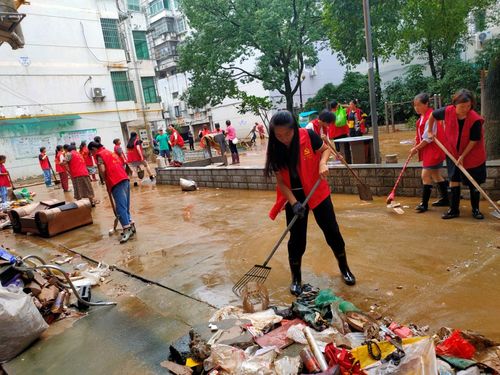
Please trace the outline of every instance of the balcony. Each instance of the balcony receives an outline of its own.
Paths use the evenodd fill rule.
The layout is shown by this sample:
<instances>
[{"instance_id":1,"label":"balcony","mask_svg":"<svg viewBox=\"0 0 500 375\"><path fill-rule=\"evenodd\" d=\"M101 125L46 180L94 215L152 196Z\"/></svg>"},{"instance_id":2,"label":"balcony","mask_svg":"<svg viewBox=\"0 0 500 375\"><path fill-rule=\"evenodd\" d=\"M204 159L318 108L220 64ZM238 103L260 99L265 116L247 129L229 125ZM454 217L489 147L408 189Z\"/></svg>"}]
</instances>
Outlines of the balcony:
<instances>
[{"instance_id":1,"label":"balcony","mask_svg":"<svg viewBox=\"0 0 500 375\"><path fill-rule=\"evenodd\" d=\"M177 55L170 55L170 56L163 58L158 59L158 62L157 71L163 71L171 69L177 67L178 62L179 60L179 56Z\"/></svg>"}]
</instances>

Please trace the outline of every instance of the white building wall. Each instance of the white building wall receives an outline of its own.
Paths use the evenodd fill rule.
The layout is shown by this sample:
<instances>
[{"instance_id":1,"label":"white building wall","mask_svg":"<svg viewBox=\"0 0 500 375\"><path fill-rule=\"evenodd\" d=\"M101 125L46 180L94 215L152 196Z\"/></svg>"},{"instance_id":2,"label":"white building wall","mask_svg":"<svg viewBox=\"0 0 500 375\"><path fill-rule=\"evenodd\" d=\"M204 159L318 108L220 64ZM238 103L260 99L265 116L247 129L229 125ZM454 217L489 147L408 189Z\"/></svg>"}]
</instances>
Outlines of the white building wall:
<instances>
[{"instance_id":1,"label":"white building wall","mask_svg":"<svg viewBox=\"0 0 500 375\"><path fill-rule=\"evenodd\" d=\"M61 0L56 2L49 0L38 0L22 7L18 10L27 14L21 25L26 43L24 49L12 50L8 44L0 45L0 154L8 155L7 166L13 178L20 178L41 174L37 158L39 145L45 142L52 159L55 144L61 140L61 132L69 132L78 131L83 140L96 134L100 135L105 146L112 147L113 138L122 138L121 123L138 119L136 104L132 101L116 102L110 75L111 70L128 69L124 49L105 49L100 17L119 19L115 0ZM2 124L2 119L19 118L22 113L32 117L71 114L80 115L81 119L75 120L73 125L59 128L51 124L9 125ZM105 98L102 102L93 102L92 97L92 88L102 88ZM153 64L149 61L144 63L151 73L143 75L154 76ZM18 148L21 141L23 148ZM136 88L136 96L140 95Z\"/></svg>"}]
</instances>

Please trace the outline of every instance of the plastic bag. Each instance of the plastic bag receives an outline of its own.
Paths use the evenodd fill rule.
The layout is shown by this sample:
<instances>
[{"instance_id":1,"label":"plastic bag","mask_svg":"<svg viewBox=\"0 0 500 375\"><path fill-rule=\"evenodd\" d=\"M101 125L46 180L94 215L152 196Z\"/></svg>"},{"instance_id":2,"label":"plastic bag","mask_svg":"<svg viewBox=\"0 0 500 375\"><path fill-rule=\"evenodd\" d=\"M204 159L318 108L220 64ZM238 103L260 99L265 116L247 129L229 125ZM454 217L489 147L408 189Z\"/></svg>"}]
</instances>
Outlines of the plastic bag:
<instances>
[{"instance_id":1,"label":"plastic bag","mask_svg":"<svg viewBox=\"0 0 500 375\"><path fill-rule=\"evenodd\" d=\"M249 358L242 363L240 370L239 375L255 375L253 374L262 375L275 375L274 371L271 369L273 363L277 356L277 352L273 349L261 355L256 355Z\"/></svg>"},{"instance_id":2,"label":"plastic bag","mask_svg":"<svg viewBox=\"0 0 500 375\"><path fill-rule=\"evenodd\" d=\"M300 357L291 357L285 356L279 360L274 362L275 370L277 375L297 375L301 364L301 361Z\"/></svg>"},{"instance_id":3,"label":"plastic bag","mask_svg":"<svg viewBox=\"0 0 500 375\"><path fill-rule=\"evenodd\" d=\"M238 307L228 305L216 311L212 316L209 321L210 322L216 322L221 321L227 319L240 319L242 314L244 313L242 309Z\"/></svg>"},{"instance_id":4,"label":"plastic bag","mask_svg":"<svg viewBox=\"0 0 500 375\"><path fill-rule=\"evenodd\" d=\"M211 356L204 361L204 368L206 372L213 368L218 367L222 370L221 374L235 374L240 372L241 366L245 360L246 356L243 350L231 346L220 344L216 344L211 346Z\"/></svg>"},{"instance_id":5,"label":"plastic bag","mask_svg":"<svg viewBox=\"0 0 500 375\"><path fill-rule=\"evenodd\" d=\"M24 293L21 288L13 287L4 288L0 286L0 362L8 361L20 353L35 340L48 328L48 326L35 306L30 296Z\"/></svg>"},{"instance_id":6,"label":"plastic bag","mask_svg":"<svg viewBox=\"0 0 500 375\"><path fill-rule=\"evenodd\" d=\"M265 332L269 328L276 324L281 322L284 319L280 316L276 315L273 309L269 309L267 310L250 314L243 314L239 317L242 319L247 319L251 321L254 328L260 331Z\"/></svg>"},{"instance_id":7,"label":"plastic bag","mask_svg":"<svg viewBox=\"0 0 500 375\"><path fill-rule=\"evenodd\" d=\"M324 289L326 290L321 290L318 294L314 302L315 302L315 306L321 308L328 306L337 301L343 301L340 297L336 296L330 289Z\"/></svg>"},{"instance_id":8,"label":"plastic bag","mask_svg":"<svg viewBox=\"0 0 500 375\"><path fill-rule=\"evenodd\" d=\"M324 352L326 345L333 342L335 338L339 332L332 328L330 328L321 332L313 331L312 332L315 340L320 349ZM297 343L304 344L308 344L308 343L303 332L303 330L306 326L302 324L298 324L293 326L288 329L287 333L287 337L293 340Z\"/></svg>"},{"instance_id":9,"label":"plastic bag","mask_svg":"<svg viewBox=\"0 0 500 375\"><path fill-rule=\"evenodd\" d=\"M439 344L436 348L436 352L438 355L447 356L457 357L466 359L470 359L474 356L475 352L475 347L462 337L459 330L455 330L448 338Z\"/></svg>"}]
</instances>

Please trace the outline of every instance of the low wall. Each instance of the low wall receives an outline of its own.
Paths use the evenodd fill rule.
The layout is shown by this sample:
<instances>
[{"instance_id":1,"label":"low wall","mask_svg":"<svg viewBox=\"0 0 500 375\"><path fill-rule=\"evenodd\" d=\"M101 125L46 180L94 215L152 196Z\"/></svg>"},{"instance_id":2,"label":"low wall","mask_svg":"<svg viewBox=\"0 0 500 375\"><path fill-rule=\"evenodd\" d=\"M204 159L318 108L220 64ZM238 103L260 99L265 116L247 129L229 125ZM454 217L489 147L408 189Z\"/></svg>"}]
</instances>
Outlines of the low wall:
<instances>
[{"instance_id":1,"label":"low wall","mask_svg":"<svg viewBox=\"0 0 500 375\"><path fill-rule=\"evenodd\" d=\"M179 178L194 179L200 187L239 189L270 190L275 190L275 178L266 178L263 174L263 168L251 167L209 167L194 167L157 169L157 184L179 185ZM379 196L386 196L391 190L402 168L402 164L388 164L380 165L369 164L365 165L352 165L353 169L357 172L363 182L371 187L372 193ZM357 194L356 180L342 164L330 167L329 182L333 193ZM398 189L397 196L419 196L421 192L421 167L415 164L409 166L405 172ZM494 200L500 199L500 160L487 162L487 181L482 186ZM464 196L467 196L468 189L464 189ZM433 193L437 195L436 188Z\"/></svg>"}]
</instances>

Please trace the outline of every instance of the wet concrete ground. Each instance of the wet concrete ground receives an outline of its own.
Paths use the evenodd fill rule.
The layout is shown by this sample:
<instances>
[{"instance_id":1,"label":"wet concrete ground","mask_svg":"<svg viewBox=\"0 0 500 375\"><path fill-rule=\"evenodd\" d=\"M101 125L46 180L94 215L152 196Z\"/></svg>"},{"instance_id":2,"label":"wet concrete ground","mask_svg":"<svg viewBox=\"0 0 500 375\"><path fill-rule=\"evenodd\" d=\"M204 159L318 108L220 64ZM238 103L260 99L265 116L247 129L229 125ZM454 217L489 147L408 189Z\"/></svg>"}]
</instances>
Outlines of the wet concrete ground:
<instances>
[{"instance_id":1,"label":"wet concrete ground","mask_svg":"<svg viewBox=\"0 0 500 375\"><path fill-rule=\"evenodd\" d=\"M309 225L308 244L303 269L304 281L321 288L330 288L366 311L373 305L383 315L391 316L403 323L412 322L435 329L444 326L475 330L495 340L500 340L498 313L500 309L500 224L488 215L489 209L482 201L482 209L487 217L483 222L471 219L469 201L462 201L462 218L444 221L439 218L444 209L434 209L424 214L415 214L410 207L403 216L388 210L382 197L369 203L359 201L357 196L333 195L333 200L341 230L347 245L347 252L351 267L358 280L357 286L348 287L341 282L335 260L312 216ZM94 183L101 204L93 211L94 224L48 239L0 232L1 243L17 249L21 254L41 252L52 254L66 247L159 283L216 306L238 303L230 288L248 269L264 260L285 227L283 214L274 223L266 216L275 196L273 192L207 189L186 193L177 187L152 185L146 182L132 191L132 214L138 229L137 237L121 246L117 236L109 237L107 233L113 222L112 212L104 189ZM160 362L165 359L169 342L187 332L188 326L207 319L213 310L206 304L194 301L156 286L151 286L114 271L110 285L99 289L105 299L116 299L120 304L115 308L94 309L91 315L76 322L72 328L39 343L5 367L8 374L76 373L100 373L123 373L124 364L133 373L161 373ZM288 305L293 299L288 293L289 276L286 245L284 243L271 262L272 271L267 284L273 304ZM38 198L64 198L61 190L48 190L37 186ZM419 202L415 198L400 198L401 203L412 207ZM69 360L80 353L82 360Z\"/></svg>"}]
</instances>

